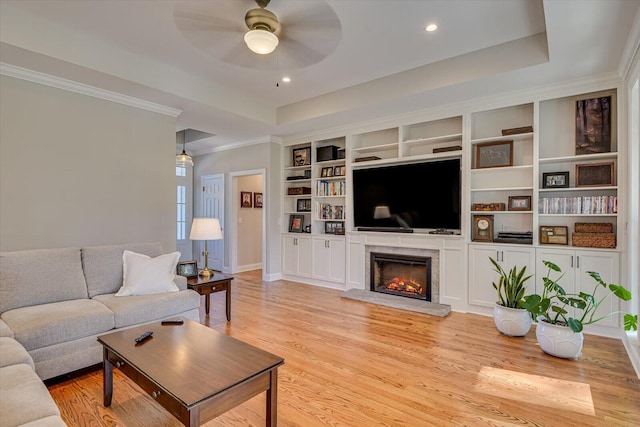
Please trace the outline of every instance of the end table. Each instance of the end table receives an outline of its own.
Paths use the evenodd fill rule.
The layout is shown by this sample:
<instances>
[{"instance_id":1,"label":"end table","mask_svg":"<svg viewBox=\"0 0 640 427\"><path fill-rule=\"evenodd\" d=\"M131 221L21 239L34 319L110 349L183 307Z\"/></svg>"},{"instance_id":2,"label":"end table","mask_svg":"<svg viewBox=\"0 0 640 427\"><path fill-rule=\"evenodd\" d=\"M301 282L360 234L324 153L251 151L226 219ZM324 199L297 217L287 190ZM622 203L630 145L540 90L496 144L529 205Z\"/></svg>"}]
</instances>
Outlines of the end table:
<instances>
[{"instance_id":1,"label":"end table","mask_svg":"<svg viewBox=\"0 0 640 427\"><path fill-rule=\"evenodd\" d=\"M231 307L231 281L233 280L233 276L226 275L222 273L216 272L212 277L205 277L199 276L187 279L188 288L193 290L200 294L205 296L205 313L208 315L210 311L210 294L223 291L226 291L226 315L227 321L230 321Z\"/></svg>"}]
</instances>

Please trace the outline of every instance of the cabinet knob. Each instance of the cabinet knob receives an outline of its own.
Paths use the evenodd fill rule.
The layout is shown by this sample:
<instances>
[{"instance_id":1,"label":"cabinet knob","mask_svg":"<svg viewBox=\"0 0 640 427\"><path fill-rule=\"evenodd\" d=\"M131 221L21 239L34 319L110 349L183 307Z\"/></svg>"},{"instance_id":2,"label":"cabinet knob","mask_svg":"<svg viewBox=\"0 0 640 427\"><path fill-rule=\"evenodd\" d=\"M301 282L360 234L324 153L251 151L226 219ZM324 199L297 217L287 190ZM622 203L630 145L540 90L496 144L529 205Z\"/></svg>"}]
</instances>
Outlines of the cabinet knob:
<instances>
[{"instance_id":1,"label":"cabinet knob","mask_svg":"<svg viewBox=\"0 0 640 427\"><path fill-rule=\"evenodd\" d=\"M161 392L159 391L153 391L152 393L152 397L155 399L157 399L161 394Z\"/></svg>"},{"instance_id":2,"label":"cabinet knob","mask_svg":"<svg viewBox=\"0 0 640 427\"><path fill-rule=\"evenodd\" d=\"M124 366L124 363L120 361L117 361L115 364L115 366L118 368L122 368L120 367Z\"/></svg>"}]
</instances>

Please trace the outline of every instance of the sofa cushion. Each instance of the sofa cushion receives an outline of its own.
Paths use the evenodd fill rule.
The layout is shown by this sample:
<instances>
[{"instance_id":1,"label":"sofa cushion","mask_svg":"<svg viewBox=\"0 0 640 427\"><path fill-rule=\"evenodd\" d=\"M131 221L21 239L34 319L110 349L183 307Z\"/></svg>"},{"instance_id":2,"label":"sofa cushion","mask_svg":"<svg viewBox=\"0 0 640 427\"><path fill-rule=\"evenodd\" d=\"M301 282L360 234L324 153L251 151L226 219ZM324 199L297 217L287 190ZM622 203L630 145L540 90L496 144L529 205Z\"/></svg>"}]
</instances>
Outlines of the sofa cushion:
<instances>
[{"instance_id":1,"label":"sofa cushion","mask_svg":"<svg viewBox=\"0 0 640 427\"><path fill-rule=\"evenodd\" d=\"M14 336L13 332L9 327L4 321L0 319L0 337L12 337Z\"/></svg>"},{"instance_id":2,"label":"sofa cushion","mask_svg":"<svg viewBox=\"0 0 640 427\"><path fill-rule=\"evenodd\" d=\"M2 426L18 426L52 416L59 416L60 412L50 395L46 387L30 366L22 364L4 367L0 369L0 414L2 414Z\"/></svg>"},{"instance_id":3,"label":"sofa cushion","mask_svg":"<svg viewBox=\"0 0 640 427\"><path fill-rule=\"evenodd\" d=\"M177 292L137 296L116 297L114 294L95 296L94 300L98 301L108 307L115 315L115 327L119 328L141 323L157 320L171 316L199 307L200 303L200 296L197 292L190 290L184 290Z\"/></svg>"},{"instance_id":4,"label":"sofa cushion","mask_svg":"<svg viewBox=\"0 0 640 427\"><path fill-rule=\"evenodd\" d=\"M58 249L42 249L0 253L0 313L16 308L48 303L84 298L88 297L82 266L80 248L60 248Z\"/></svg>"},{"instance_id":5,"label":"sofa cushion","mask_svg":"<svg viewBox=\"0 0 640 427\"><path fill-rule=\"evenodd\" d=\"M123 285L115 295L120 296L141 295L154 294L168 292L177 292L179 289L174 283L175 270L180 257L180 252L174 252L156 257L151 257L127 250L123 252Z\"/></svg>"},{"instance_id":6,"label":"sofa cushion","mask_svg":"<svg viewBox=\"0 0 640 427\"><path fill-rule=\"evenodd\" d=\"M155 257L162 254L162 249L159 243L129 243L131 244L86 247L82 249L82 263L88 291L89 298L92 298L97 295L116 293L123 283L123 263L122 258L124 250L128 250L143 254L151 257Z\"/></svg>"},{"instance_id":7,"label":"sofa cushion","mask_svg":"<svg viewBox=\"0 0 640 427\"><path fill-rule=\"evenodd\" d=\"M114 313L103 305L96 301L87 299L66 301L30 307L24 307L8 311L2 314L2 319L14 330L15 338L29 351L35 349L78 339L111 330L114 326Z\"/></svg>"},{"instance_id":8,"label":"sofa cushion","mask_svg":"<svg viewBox=\"0 0 640 427\"><path fill-rule=\"evenodd\" d=\"M25 364L31 366L32 369L35 369L34 363L32 358L23 346L19 342L12 338L4 337L0 337L0 368L2 367L19 364Z\"/></svg>"}]
</instances>

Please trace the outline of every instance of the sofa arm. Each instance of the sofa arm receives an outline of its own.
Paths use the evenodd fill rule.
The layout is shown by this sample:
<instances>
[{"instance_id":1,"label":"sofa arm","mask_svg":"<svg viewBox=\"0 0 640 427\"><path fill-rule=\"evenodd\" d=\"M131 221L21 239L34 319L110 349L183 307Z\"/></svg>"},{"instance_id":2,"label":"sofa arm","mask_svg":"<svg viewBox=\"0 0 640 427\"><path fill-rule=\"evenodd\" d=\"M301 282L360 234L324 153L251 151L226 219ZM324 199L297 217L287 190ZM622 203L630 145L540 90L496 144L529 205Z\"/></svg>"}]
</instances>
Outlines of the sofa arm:
<instances>
[{"instance_id":1,"label":"sofa arm","mask_svg":"<svg viewBox=\"0 0 640 427\"><path fill-rule=\"evenodd\" d=\"M187 278L183 276L178 275L174 275L173 283L180 289L178 290L186 290L187 288Z\"/></svg>"},{"instance_id":2,"label":"sofa arm","mask_svg":"<svg viewBox=\"0 0 640 427\"><path fill-rule=\"evenodd\" d=\"M13 338L14 336L13 330L2 320L0 318L0 337L8 337Z\"/></svg>"}]
</instances>

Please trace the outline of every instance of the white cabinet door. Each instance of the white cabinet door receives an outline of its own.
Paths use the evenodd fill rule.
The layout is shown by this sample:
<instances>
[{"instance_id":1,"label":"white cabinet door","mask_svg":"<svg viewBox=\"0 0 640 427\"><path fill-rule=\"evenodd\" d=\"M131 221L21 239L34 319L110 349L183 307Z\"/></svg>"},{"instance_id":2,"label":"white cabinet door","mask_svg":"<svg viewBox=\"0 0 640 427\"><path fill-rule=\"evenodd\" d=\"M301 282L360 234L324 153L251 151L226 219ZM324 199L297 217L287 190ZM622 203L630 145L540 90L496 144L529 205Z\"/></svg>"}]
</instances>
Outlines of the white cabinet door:
<instances>
[{"instance_id":1,"label":"white cabinet door","mask_svg":"<svg viewBox=\"0 0 640 427\"><path fill-rule=\"evenodd\" d=\"M489 245L471 245L469 249L469 280L470 286L469 293L470 303L492 307L497 300L496 292L491 283L498 281L498 274L494 272L494 268L489 259L490 257L497 261L506 272L515 266L518 270L526 266L526 275L535 275L535 252L533 248ZM526 282L527 291L533 291L534 288L535 276Z\"/></svg>"},{"instance_id":2,"label":"white cabinet door","mask_svg":"<svg viewBox=\"0 0 640 427\"><path fill-rule=\"evenodd\" d=\"M536 254L538 273L539 278L536 284L535 292L541 296L543 292L543 278L548 276L553 280L558 280L558 284L562 287L567 294L572 294L576 293L575 277L576 273L575 269L576 263L575 251L571 250L546 248L542 249L538 249ZM555 264L561 269L562 273L558 273L554 271L549 272L548 268L544 266L543 261L548 261ZM570 316L574 317L575 313L574 309L570 307L565 307ZM562 276L559 281L560 274Z\"/></svg>"},{"instance_id":3,"label":"white cabinet door","mask_svg":"<svg viewBox=\"0 0 640 427\"><path fill-rule=\"evenodd\" d=\"M312 245L313 249L312 277L321 280L344 283L346 276L346 248L344 239L334 239L319 237L314 237Z\"/></svg>"},{"instance_id":4,"label":"white cabinet door","mask_svg":"<svg viewBox=\"0 0 640 427\"><path fill-rule=\"evenodd\" d=\"M311 238L307 236L302 236L300 237L296 237L296 241L298 249L298 275L305 277L311 277L312 253L311 242Z\"/></svg>"},{"instance_id":5,"label":"white cabinet door","mask_svg":"<svg viewBox=\"0 0 640 427\"><path fill-rule=\"evenodd\" d=\"M612 283L619 284L619 257L617 253L590 251L576 251L576 292L581 291L592 295L597 284L595 280L586 273L589 271L594 271L600 274L602 280L608 284ZM611 296L600 306L594 317L594 319L606 314L614 312L620 309L620 301L616 296ZM596 324L615 327L619 325L619 316L615 315L602 320ZM608 292L599 285L596 295L597 300L603 297Z\"/></svg>"},{"instance_id":6,"label":"white cabinet door","mask_svg":"<svg viewBox=\"0 0 640 427\"><path fill-rule=\"evenodd\" d=\"M287 275L294 275L306 277L310 277L311 265L311 247L310 238L305 236L300 237L287 235L283 236L283 273Z\"/></svg>"},{"instance_id":7,"label":"white cabinet door","mask_svg":"<svg viewBox=\"0 0 640 427\"><path fill-rule=\"evenodd\" d=\"M329 239L330 253L330 273L329 280L336 282L344 283L346 278L346 245L344 239Z\"/></svg>"}]
</instances>

